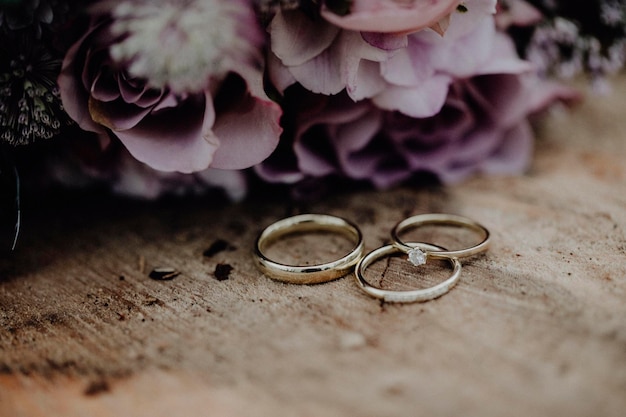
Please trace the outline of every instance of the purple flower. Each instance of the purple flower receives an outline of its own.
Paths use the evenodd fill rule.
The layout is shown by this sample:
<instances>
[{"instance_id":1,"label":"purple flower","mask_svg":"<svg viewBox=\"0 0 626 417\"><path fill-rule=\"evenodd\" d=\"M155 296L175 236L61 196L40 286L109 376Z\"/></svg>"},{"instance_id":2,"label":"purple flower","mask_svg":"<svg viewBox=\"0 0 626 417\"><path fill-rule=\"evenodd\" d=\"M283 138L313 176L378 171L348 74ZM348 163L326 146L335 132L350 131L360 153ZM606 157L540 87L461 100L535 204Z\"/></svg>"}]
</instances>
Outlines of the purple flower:
<instances>
[{"instance_id":1,"label":"purple flower","mask_svg":"<svg viewBox=\"0 0 626 417\"><path fill-rule=\"evenodd\" d=\"M427 29L408 34L392 34L344 30L323 20L315 20L298 11L278 12L270 24L271 48L269 71L271 80L281 92L296 81L312 92L330 95L336 94L345 89L350 98L355 101L370 98L380 107L390 110L397 110L412 117L427 117L436 114L444 103L450 83L456 78L505 71L517 71L529 65L516 58L507 61L501 60L494 64L491 60L491 52L494 47L496 30L494 22L495 0L469 0L450 15L445 29L440 27L438 31Z\"/></svg>"},{"instance_id":2,"label":"purple flower","mask_svg":"<svg viewBox=\"0 0 626 417\"><path fill-rule=\"evenodd\" d=\"M569 90L539 82L534 73L520 69L517 73L508 72L487 74L457 79L452 83L441 110L431 117L414 118L397 111L382 110L373 99L354 103L345 93L334 96L309 95L306 100L301 99L304 93L297 85L286 92L286 99L301 102L300 107L293 106L293 114L286 113L285 118L291 127L285 131L285 138L275 153L255 169L264 180L294 183L310 177L336 176L369 181L379 188L391 187L421 172L433 173L444 183L456 183L475 173L498 174L515 174L523 172L529 163L532 151L533 135L527 117L558 97L569 98L575 94ZM513 44L502 34L492 52L493 68L500 59L506 62L514 53Z\"/></svg>"},{"instance_id":3,"label":"purple flower","mask_svg":"<svg viewBox=\"0 0 626 417\"><path fill-rule=\"evenodd\" d=\"M343 30L322 19L313 19L300 10L277 12L268 27L271 43L271 51L268 64L270 80L280 92L297 81L312 92L330 95L335 94L346 88L357 97L368 96L374 94L384 87L379 70L379 63L389 58L390 51L371 45L363 38L360 32Z\"/></svg>"},{"instance_id":4,"label":"purple flower","mask_svg":"<svg viewBox=\"0 0 626 417\"><path fill-rule=\"evenodd\" d=\"M494 62L493 49L497 47L495 24L493 15L495 4L494 0L467 0L465 12L456 12L451 15L449 25L443 37L430 29L410 34L407 38L407 46L396 51L390 59L381 64L381 75L385 81L385 88L372 98L378 106L388 110L397 110L411 117L431 117L439 112L447 97L449 85L456 79L497 72L517 72L529 69L528 64L520 60L515 55L499 56Z\"/></svg>"},{"instance_id":5,"label":"purple flower","mask_svg":"<svg viewBox=\"0 0 626 417\"><path fill-rule=\"evenodd\" d=\"M66 55L58 82L64 107L69 115L85 130L107 135L111 133L121 141L134 158L160 171L188 173L202 171L208 168L242 169L262 161L276 146L281 130L279 123L281 108L264 93L262 60L259 51L264 38L248 0L235 0L231 2L187 0L129 0L122 2L105 2L95 9L98 13L86 34L72 46Z\"/></svg>"}]
</instances>

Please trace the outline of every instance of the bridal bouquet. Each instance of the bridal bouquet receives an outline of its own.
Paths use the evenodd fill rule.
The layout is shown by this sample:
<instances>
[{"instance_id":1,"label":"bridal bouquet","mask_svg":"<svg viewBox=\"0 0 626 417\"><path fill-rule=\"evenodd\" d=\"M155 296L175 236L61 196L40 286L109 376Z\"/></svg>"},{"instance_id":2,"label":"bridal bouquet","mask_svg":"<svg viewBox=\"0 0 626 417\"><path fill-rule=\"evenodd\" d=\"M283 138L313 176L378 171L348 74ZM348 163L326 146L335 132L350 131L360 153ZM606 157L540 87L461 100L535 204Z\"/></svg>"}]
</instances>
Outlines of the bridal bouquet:
<instances>
[{"instance_id":1,"label":"bridal bouquet","mask_svg":"<svg viewBox=\"0 0 626 417\"><path fill-rule=\"evenodd\" d=\"M222 189L230 200L244 199L251 181L297 185L313 181L354 181L382 189L420 178L433 178L444 184L456 183L474 175L522 174L531 160L533 142L532 117L555 102L575 99L578 93L560 83L565 78L585 73L599 89L608 89L604 76L623 68L626 42L626 7L622 1L485 0L0 0L0 194L6 203L22 189L55 186L102 188L123 195L152 199L169 194L180 195Z\"/></svg>"}]
</instances>

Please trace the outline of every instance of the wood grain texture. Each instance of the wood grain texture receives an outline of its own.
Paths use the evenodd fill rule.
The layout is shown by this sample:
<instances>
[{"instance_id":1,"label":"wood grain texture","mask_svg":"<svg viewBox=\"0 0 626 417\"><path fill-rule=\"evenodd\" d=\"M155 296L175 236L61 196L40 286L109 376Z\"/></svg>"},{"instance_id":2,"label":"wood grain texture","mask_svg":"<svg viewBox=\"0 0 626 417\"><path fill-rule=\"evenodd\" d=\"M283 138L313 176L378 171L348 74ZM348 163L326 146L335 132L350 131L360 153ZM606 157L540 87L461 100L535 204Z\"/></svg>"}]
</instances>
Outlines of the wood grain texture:
<instances>
[{"instance_id":1,"label":"wood grain texture","mask_svg":"<svg viewBox=\"0 0 626 417\"><path fill-rule=\"evenodd\" d=\"M623 110L626 105L626 79L619 78L612 97L592 97L568 114L553 114L541 124L534 163L527 176L477 178L452 188L401 188L384 192L354 191L330 195L321 201L294 205L279 195L218 208L207 199L146 203L101 198L89 201L80 197L25 209L24 230L17 253L0 261L0 416L406 416L623 416L626 409L626 136ZM272 221L297 212L321 212L347 217L360 225L369 250L389 241L390 227L408 215L434 211L464 214L486 225L492 231L494 243L487 254L465 261L461 281L451 292L432 302L403 305L381 303L360 292L351 276L324 284L307 286L283 284L259 274L250 256L256 235ZM181 274L166 282L148 278L149 271L158 266L176 268ZM394 280L407 268L394 259L382 279ZM218 265L229 265L233 270L217 272ZM212 254L203 255L214 243Z\"/></svg>"}]
</instances>

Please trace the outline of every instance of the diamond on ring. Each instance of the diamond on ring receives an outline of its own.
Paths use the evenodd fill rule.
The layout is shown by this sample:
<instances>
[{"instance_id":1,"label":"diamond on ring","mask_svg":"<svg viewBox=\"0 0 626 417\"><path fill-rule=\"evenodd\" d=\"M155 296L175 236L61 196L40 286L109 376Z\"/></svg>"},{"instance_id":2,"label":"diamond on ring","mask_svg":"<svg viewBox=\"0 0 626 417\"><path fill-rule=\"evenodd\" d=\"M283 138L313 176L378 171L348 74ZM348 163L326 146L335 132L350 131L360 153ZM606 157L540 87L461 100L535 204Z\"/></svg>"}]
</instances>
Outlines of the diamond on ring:
<instances>
[{"instance_id":1,"label":"diamond on ring","mask_svg":"<svg viewBox=\"0 0 626 417\"><path fill-rule=\"evenodd\" d=\"M428 254L418 248L412 248L412 249L408 251L408 261L412 263L413 265L418 266L422 265L426 263L427 255Z\"/></svg>"}]
</instances>

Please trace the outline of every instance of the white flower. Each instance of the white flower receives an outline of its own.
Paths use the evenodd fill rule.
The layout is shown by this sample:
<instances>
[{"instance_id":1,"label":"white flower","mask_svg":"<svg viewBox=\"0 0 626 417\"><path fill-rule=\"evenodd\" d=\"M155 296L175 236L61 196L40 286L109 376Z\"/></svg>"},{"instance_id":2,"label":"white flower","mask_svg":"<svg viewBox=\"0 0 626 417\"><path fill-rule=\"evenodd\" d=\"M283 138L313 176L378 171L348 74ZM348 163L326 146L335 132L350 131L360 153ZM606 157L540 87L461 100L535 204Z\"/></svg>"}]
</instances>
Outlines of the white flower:
<instances>
[{"instance_id":1,"label":"white flower","mask_svg":"<svg viewBox=\"0 0 626 417\"><path fill-rule=\"evenodd\" d=\"M251 57L258 56L259 27L249 22L255 18L254 13L248 2L236 0L129 0L115 5L111 13L114 20L112 27L113 34L120 37L120 41L111 46L110 53L113 60L126 66L129 74L134 77L145 79L150 86L157 88L167 87L178 93L201 91L213 79L219 80L242 61L249 62Z\"/></svg>"}]
</instances>

